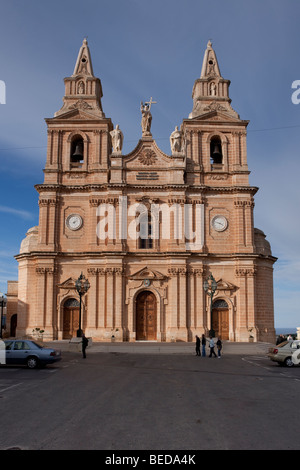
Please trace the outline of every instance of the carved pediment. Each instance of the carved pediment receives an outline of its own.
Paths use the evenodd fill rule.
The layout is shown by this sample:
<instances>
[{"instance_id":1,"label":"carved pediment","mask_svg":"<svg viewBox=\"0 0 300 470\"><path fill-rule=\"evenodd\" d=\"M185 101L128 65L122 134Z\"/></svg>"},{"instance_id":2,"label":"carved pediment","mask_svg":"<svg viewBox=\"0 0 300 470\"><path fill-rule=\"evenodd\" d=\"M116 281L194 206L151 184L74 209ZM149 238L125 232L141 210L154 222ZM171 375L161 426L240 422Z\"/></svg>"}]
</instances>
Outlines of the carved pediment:
<instances>
[{"instance_id":1,"label":"carved pediment","mask_svg":"<svg viewBox=\"0 0 300 470\"><path fill-rule=\"evenodd\" d=\"M167 277L163 274L157 271L149 269L149 268L146 267L130 276L129 275L129 279L134 280L142 280L146 279L153 280L165 280Z\"/></svg>"},{"instance_id":2,"label":"carved pediment","mask_svg":"<svg viewBox=\"0 0 300 470\"><path fill-rule=\"evenodd\" d=\"M235 112L232 113L222 105L217 105L220 107L210 107L210 105L207 105L207 106L203 108L203 113L192 118L191 120L202 121L220 121L236 123L239 122L243 122Z\"/></svg>"},{"instance_id":3,"label":"carved pediment","mask_svg":"<svg viewBox=\"0 0 300 470\"><path fill-rule=\"evenodd\" d=\"M229 282L222 279L219 279L217 282L217 290L228 291L234 291L237 287L233 284Z\"/></svg>"},{"instance_id":4,"label":"carved pediment","mask_svg":"<svg viewBox=\"0 0 300 470\"><path fill-rule=\"evenodd\" d=\"M53 120L75 120L73 119L80 120L93 120L106 117L100 108L96 108L90 105L87 101L82 100L78 100L72 104L68 104L68 106L64 105L59 111L55 113Z\"/></svg>"},{"instance_id":5,"label":"carved pediment","mask_svg":"<svg viewBox=\"0 0 300 470\"><path fill-rule=\"evenodd\" d=\"M57 286L58 287L62 289L75 289L75 285L76 279L71 277L65 281Z\"/></svg>"},{"instance_id":6,"label":"carved pediment","mask_svg":"<svg viewBox=\"0 0 300 470\"><path fill-rule=\"evenodd\" d=\"M144 169L148 169L152 167L167 167L172 159L172 157L166 154L160 150L156 143L152 140L148 141L140 140L138 144L134 150L129 154L124 156L123 160L127 168L128 167L132 167Z\"/></svg>"}]
</instances>

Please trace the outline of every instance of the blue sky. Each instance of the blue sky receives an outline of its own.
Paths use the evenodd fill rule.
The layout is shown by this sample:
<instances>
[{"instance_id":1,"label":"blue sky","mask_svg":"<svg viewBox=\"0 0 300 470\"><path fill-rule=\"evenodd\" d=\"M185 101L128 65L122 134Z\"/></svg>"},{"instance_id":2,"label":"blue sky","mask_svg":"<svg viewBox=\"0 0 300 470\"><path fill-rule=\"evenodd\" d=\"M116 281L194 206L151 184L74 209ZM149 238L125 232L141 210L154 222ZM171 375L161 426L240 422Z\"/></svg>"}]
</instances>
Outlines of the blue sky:
<instances>
[{"instance_id":1,"label":"blue sky","mask_svg":"<svg viewBox=\"0 0 300 470\"><path fill-rule=\"evenodd\" d=\"M274 273L275 323L277 327L300 327L299 305L300 283L300 255L299 244L300 222L299 206L300 200L300 106L292 103L292 82L300 79L300 35L299 30L300 2L296 0L187 0L183 1L158 0L84 0L53 0L49 2L38 0L0 0L0 79L6 83L6 104L0 104L0 165L1 170L0 201L0 291L7 292L7 279L17 280L17 263L14 258L28 229L38 223L38 195L33 185L43 181L43 170L46 159L47 132L44 118L51 117L61 108L64 91L63 78L72 74L83 38L87 36L95 75L101 79L103 91L102 107L107 117L120 126L124 134L123 153L129 153L136 145L141 136L139 103L153 97L158 103L153 106L152 134L162 150L170 154L169 135L192 110L192 90L194 82L199 77L206 44L210 38L216 52L222 76L231 80L230 93L233 107L243 119L249 120L247 145L251 184L260 188L255 199L255 226L263 230L271 244L274 256L278 257Z\"/></svg>"}]
</instances>

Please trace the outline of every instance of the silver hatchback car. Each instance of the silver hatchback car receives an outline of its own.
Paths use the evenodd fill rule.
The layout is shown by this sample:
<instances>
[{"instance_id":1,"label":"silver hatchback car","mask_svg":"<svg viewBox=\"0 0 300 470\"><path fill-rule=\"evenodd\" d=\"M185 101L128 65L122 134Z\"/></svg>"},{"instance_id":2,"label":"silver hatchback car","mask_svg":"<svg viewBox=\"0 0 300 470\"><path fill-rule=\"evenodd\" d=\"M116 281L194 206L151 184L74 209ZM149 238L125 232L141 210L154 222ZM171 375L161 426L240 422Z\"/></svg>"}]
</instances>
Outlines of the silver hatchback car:
<instances>
[{"instance_id":1,"label":"silver hatchback car","mask_svg":"<svg viewBox=\"0 0 300 470\"><path fill-rule=\"evenodd\" d=\"M279 365L285 365L291 368L294 364L292 357L293 353L299 349L300 349L300 340L291 340L289 341L285 341L275 346L269 348L268 357L273 361L278 362Z\"/></svg>"},{"instance_id":2,"label":"silver hatchback car","mask_svg":"<svg viewBox=\"0 0 300 470\"><path fill-rule=\"evenodd\" d=\"M38 343L34 341L28 340L4 340L5 348L5 362L7 365L14 364L25 365L32 369L49 364L51 364L61 360L61 351L55 349L44 347Z\"/></svg>"}]
</instances>

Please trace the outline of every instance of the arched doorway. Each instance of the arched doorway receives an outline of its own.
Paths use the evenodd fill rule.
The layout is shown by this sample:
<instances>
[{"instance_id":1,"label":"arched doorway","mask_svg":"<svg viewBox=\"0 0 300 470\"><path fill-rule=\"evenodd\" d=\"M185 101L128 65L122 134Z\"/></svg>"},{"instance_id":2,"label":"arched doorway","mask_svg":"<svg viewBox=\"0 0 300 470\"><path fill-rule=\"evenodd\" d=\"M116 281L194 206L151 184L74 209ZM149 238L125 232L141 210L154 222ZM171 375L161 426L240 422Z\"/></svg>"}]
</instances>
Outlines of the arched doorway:
<instances>
[{"instance_id":1,"label":"arched doorway","mask_svg":"<svg viewBox=\"0 0 300 470\"><path fill-rule=\"evenodd\" d=\"M216 337L220 336L224 340L229 340L229 310L228 305L226 301L222 299L218 299L213 303L212 310L212 326Z\"/></svg>"},{"instance_id":2,"label":"arched doorway","mask_svg":"<svg viewBox=\"0 0 300 470\"><path fill-rule=\"evenodd\" d=\"M79 304L80 306L78 299L70 298L65 301L63 308L63 339L70 339L77 336L77 331L79 327Z\"/></svg>"},{"instance_id":3,"label":"arched doorway","mask_svg":"<svg viewBox=\"0 0 300 470\"><path fill-rule=\"evenodd\" d=\"M15 337L16 336L17 320L17 314L13 314L11 317L10 322L10 335L11 337Z\"/></svg>"},{"instance_id":4,"label":"arched doorway","mask_svg":"<svg viewBox=\"0 0 300 470\"><path fill-rule=\"evenodd\" d=\"M155 295L149 291L144 291L137 295L136 302L136 340L145 340L152 341L157 339L157 304Z\"/></svg>"}]
</instances>

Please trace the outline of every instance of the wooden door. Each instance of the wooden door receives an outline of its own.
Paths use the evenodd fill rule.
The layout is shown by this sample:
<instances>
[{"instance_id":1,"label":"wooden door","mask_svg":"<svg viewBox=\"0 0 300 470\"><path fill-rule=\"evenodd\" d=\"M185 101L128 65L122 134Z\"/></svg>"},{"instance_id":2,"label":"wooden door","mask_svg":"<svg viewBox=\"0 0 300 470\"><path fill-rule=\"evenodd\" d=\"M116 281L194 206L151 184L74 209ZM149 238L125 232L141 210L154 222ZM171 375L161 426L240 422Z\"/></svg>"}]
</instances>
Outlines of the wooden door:
<instances>
[{"instance_id":1,"label":"wooden door","mask_svg":"<svg viewBox=\"0 0 300 470\"><path fill-rule=\"evenodd\" d=\"M70 339L77 336L77 331L79 327L79 302L75 299L68 299L64 306L63 317L63 339Z\"/></svg>"},{"instance_id":2,"label":"wooden door","mask_svg":"<svg viewBox=\"0 0 300 470\"><path fill-rule=\"evenodd\" d=\"M157 340L157 318L156 299L153 293L148 291L144 291L139 294L136 301L136 340Z\"/></svg>"},{"instance_id":3,"label":"wooden door","mask_svg":"<svg viewBox=\"0 0 300 470\"><path fill-rule=\"evenodd\" d=\"M215 336L217 337L221 336L222 340L228 340L229 338L229 313L228 308L214 308L212 312L212 326L215 332Z\"/></svg>"}]
</instances>

